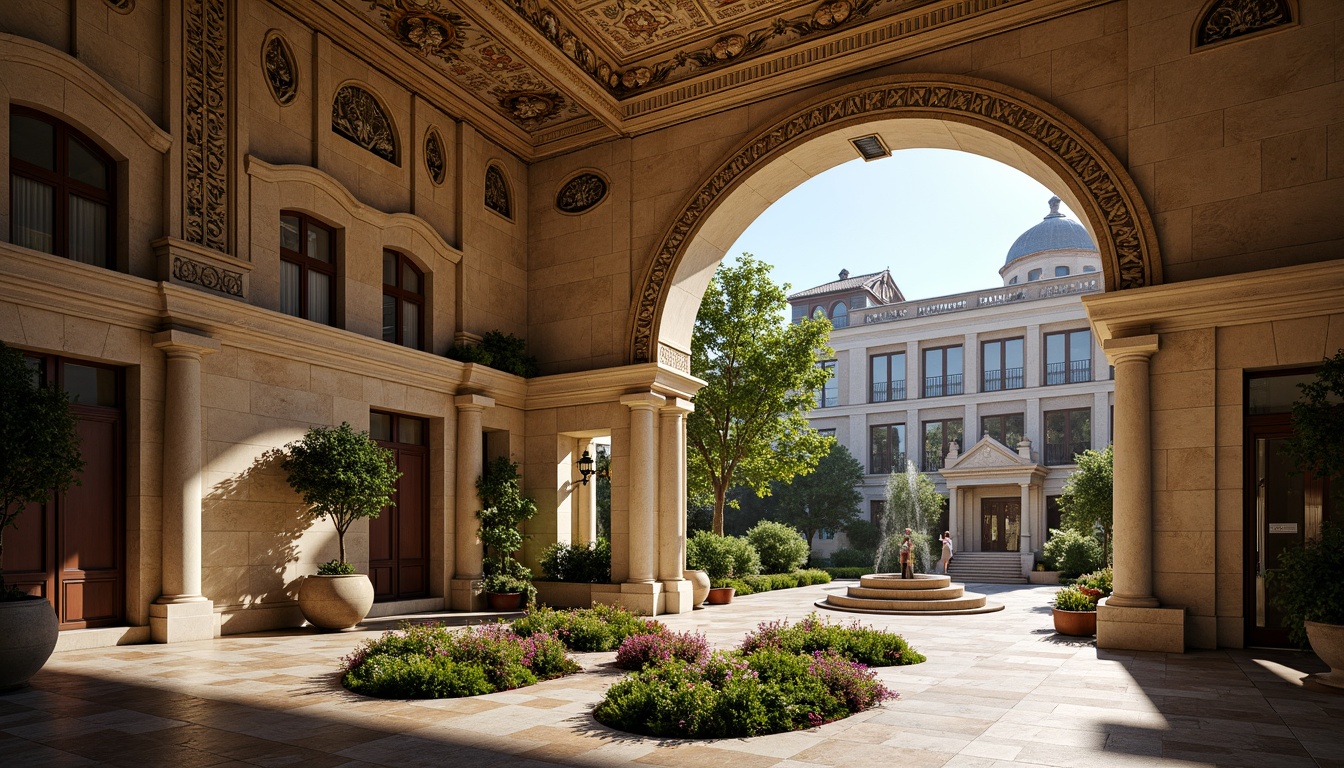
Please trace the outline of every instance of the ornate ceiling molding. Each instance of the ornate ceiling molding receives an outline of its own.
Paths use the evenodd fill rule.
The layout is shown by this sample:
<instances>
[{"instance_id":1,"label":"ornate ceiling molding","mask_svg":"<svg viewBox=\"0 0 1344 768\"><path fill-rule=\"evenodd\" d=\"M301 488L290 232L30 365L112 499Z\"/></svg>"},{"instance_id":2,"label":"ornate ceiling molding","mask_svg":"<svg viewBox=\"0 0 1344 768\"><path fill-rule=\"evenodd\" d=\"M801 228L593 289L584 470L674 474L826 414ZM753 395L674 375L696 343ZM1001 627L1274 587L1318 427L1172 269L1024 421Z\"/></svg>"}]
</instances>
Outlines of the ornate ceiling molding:
<instances>
[{"instance_id":1,"label":"ornate ceiling molding","mask_svg":"<svg viewBox=\"0 0 1344 768\"><path fill-rule=\"evenodd\" d=\"M1094 225L1108 290L1136 288L1161 283L1161 265L1156 237L1148 211L1123 164L1090 131L1055 107L1013 87L975 78L944 75L905 75L862 83L837 90L792 109L785 117L743 141L689 196L657 245L633 303L628 337L630 363L650 362L662 313L677 267L698 230L724 199L751 175L785 153L814 138L851 125L903 117L946 120L978 127L1010 140L1036 156L1064 180L1083 206L1079 214Z\"/></svg>"}]
</instances>

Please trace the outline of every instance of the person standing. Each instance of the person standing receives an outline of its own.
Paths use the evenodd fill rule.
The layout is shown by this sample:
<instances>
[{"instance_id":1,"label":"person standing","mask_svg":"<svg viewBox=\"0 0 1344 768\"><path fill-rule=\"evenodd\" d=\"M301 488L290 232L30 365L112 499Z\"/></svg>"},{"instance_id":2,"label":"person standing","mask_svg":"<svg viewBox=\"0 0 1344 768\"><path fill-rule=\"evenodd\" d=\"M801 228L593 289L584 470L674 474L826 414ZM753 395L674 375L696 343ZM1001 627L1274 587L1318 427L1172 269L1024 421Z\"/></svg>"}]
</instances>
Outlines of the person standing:
<instances>
[{"instance_id":1,"label":"person standing","mask_svg":"<svg viewBox=\"0 0 1344 768\"><path fill-rule=\"evenodd\" d=\"M949 573L950 563L953 556L953 546L949 531L944 531L940 539L942 546L942 550L940 564L942 571L945 575Z\"/></svg>"},{"instance_id":2,"label":"person standing","mask_svg":"<svg viewBox=\"0 0 1344 768\"><path fill-rule=\"evenodd\" d=\"M911 529L906 528L904 532L904 537L900 549L900 562L902 570L902 578L907 579L914 579L913 566L913 557L912 534Z\"/></svg>"}]
</instances>

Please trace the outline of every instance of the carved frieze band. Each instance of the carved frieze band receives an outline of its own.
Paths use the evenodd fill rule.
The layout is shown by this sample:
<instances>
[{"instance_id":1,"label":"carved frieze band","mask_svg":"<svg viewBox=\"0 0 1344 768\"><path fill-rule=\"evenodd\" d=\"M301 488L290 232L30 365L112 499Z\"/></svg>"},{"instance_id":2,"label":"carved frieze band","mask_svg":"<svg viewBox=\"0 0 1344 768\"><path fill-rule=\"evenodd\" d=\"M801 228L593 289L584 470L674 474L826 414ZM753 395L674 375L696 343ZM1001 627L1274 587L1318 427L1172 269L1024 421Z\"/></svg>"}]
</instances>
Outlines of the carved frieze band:
<instances>
[{"instance_id":1,"label":"carved frieze band","mask_svg":"<svg viewBox=\"0 0 1344 768\"><path fill-rule=\"evenodd\" d=\"M184 233L185 240L227 253L228 179L227 141L228 127L227 112L228 92L227 6L225 0L186 0L184 11L184 137L183 146L184 178Z\"/></svg>"},{"instance_id":2,"label":"carved frieze band","mask_svg":"<svg viewBox=\"0 0 1344 768\"><path fill-rule=\"evenodd\" d=\"M1199 18L1195 30L1195 48L1265 31L1277 27L1293 24L1293 12L1288 0L1219 0L1210 4Z\"/></svg>"},{"instance_id":3,"label":"carved frieze band","mask_svg":"<svg viewBox=\"0 0 1344 768\"><path fill-rule=\"evenodd\" d=\"M985 84L952 80L934 82L905 80L880 83L812 103L779 122L736 151L699 188L664 235L655 252L636 303L631 336L632 362L650 362L658 313L681 255L703 220L738 183L776 157L800 143L849 123L896 117L934 117L977 125L1024 139L1053 169L1076 182L1075 190L1092 203L1097 236L1112 261L1106 273L1109 284L1122 290L1151 284L1160 275L1151 224L1131 183L1116 174L1122 167L1098 141L1086 138L1085 130L1024 94L1011 95Z\"/></svg>"},{"instance_id":4,"label":"carved frieze band","mask_svg":"<svg viewBox=\"0 0 1344 768\"><path fill-rule=\"evenodd\" d=\"M173 256L172 275L175 279L194 284L240 298L243 294L242 273L203 264L178 256Z\"/></svg>"},{"instance_id":5,"label":"carved frieze band","mask_svg":"<svg viewBox=\"0 0 1344 768\"><path fill-rule=\"evenodd\" d=\"M668 346L664 344L659 344L658 349L658 362L677 371L690 375L691 373L691 356L682 351Z\"/></svg>"}]
</instances>

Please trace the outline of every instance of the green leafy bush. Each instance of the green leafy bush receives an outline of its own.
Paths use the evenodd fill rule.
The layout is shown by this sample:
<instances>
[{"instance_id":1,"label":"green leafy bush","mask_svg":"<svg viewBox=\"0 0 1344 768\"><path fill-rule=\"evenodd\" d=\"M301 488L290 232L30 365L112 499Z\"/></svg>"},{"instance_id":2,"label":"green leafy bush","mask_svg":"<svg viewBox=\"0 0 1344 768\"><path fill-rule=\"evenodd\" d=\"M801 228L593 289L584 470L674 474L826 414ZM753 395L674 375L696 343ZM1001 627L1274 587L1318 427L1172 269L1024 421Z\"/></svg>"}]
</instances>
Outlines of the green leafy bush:
<instances>
[{"instance_id":1,"label":"green leafy bush","mask_svg":"<svg viewBox=\"0 0 1344 768\"><path fill-rule=\"evenodd\" d=\"M1085 612L1096 611L1097 607L1096 601L1100 596L1097 590L1084 587L1072 586L1060 590L1056 593L1053 604L1056 609L1063 611Z\"/></svg>"},{"instance_id":2,"label":"green leafy bush","mask_svg":"<svg viewBox=\"0 0 1344 768\"><path fill-rule=\"evenodd\" d=\"M1277 570L1270 570L1269 577L1275 597L1275 605L1283 611L1283 624L1289 631L1291 639L1305 648L1308 644L1303 622L1308 621L1332 624L1344 624L1344 525L1331 521L1325 523L1320 537L1306 542L1303 546L1287 549L1280 556Z\"/></svg>"},{"instance_id":3,"label":"green leafy bush","mask_svg":"<svg viewBox=\"0 0 1344 768\"><path fill-rule=\"evenodd\" d=\"M1049 570L1060 571L1065 577L1072 577L1101 568L1103 555L1101 547L1094 537L1084 535L1072 530L1050 530L1050 536L1043 548L1043 558Z\"/></svg>"},{"instance_id":4,"label":"green leafy bush","mask_svg":"<svg viewBox=\"0 0 1344 768\"><path fill-rule=\"evenodd\" d=\"M838 549L830 555L830 568L848 568L852 567L865 568L865 573L872 573L875 556L875 552L870 550L863 550L845 547Z\"/></svg>"},{"instance_id":5,"label":"green leafy bush","mask_svg":"<svg viewBox=\"0 0 1344 768\"><path fill-rule=\"evenodd\" d=\"M831 575L824 569L814 568L797 571L796 574L800 579L806 579L805 585L813 585L830 583L832 579Z\"/></svg>"},{"instance_id":6,"label":"green leafy bush","mask_svg":"<svg viewBox=\"0 0 1344 768\"><path fill-rule=\"evenodd\" d=\"M746 539L730 536L720 536L707 531L699 531L687 541L687 557L688 567L705 571L714 585L721 586L724 579L731 577L741 578L760 573L760 560L754 548Z\"/></svg>"},{"instance_id":7,"label":"green leafy bush","mask_svg":"<svg viewBox=\"0 0 1344 768\"><path fill-rule=\"evenodd\" d=\"M611 550L609 541L604 538L590 544L567 544L558 542L549 546L543 553L540 563L542 569L548 578L558 581L576 583L610 583Z\"/></svg>"},{"instance_id":8,"label":"green leafy bush","mask_svg":"<svg viewBox=\"0 0 1344 768\"><path fill-rule=\"evenodd\" d=\"M1112 568L1108 566L1099 570L1079 576L1074 582L1075 586L1085 587L1100 591L1103 597L1111 595L1113 591L1113 579Z\"/></svg>"},{"instance_id":9,"label":"green leafy bush","mask_svg":"<svg viewBox=\"0 0 1344 768\"><path fill-rule=\"evenodd\" d=\"M810 550L806 538L793 527L775 521L763 520L747 531L746 539L757 552L762 572L769 574L785 574L790 573L806 563Z\"/></svg>"},{"instance_id":10,"label":"green leafy bush","mask_svg":"<svg viewBox=\"0 0 1344 768\"><path fill-rule=\"evenodd\" d=\"M553 635L571 650L582 652L614 651L627 637L637 635L660 634L666 631L665 626L659 622L634 615L622 607L597 604L591 608L559 611L544 607L530 609L525 616L513 622L512 628L515 634L525 637L542 634Z\"/></svg>"},{"instance_id":11,"label":"green leafy bush","mask_svg":"<svg viewBox=\"0 0 1344 768\"><path fill-rule=\"evenodd\" d=\"M526 353L526 341L511 334L505 334L499 331L490 331L484 334L479 344L456 343L447 351L447 357L458 361L482 364L508 373L527 378L536 376L539 371L536 358Z\"/></svg>"},{"instance_id":12,"label":"green leafy bush","mask_svg":"<svg viewBox=\"0 0 1344 768\"><path fill-rule=\"evenodd\" d=\"M334 559L320 565L317 570L317 575L351 575L356 573L354 566L338 559Z\"/></svg>"},{"instance_id":13,"label":"green leafy bush","mask_svg":"<svg viewBox=\"0 0 1344 768\"><path fill-rule=\"evenodd\" d=\"M553 635L539 634L524 638L514 634L506 624L493 624L453 631L441 625L408 626L384 634L381 638L364 642L342 661L342 683L352 691L381 698L419 699L470 696L517 688L578 671L579 667L566 655L564 645Z\"/></svg>"},{"instance_id":14,"label":"green leafy bush","mask_svg":"<svg viewBox=\"0 0 1344 768\"><path fill-rule=\"evenodd\" d=\"M813 612L792 626L782 620L760 623L755 631L748 633L742 645L743 652L750 653L760 648L775 648L794 653L811 654L815 652L833 650L839 652L847 659L873 666L899 666L920 663L926 660L924 656L912 650L901 636L862 625L856 620L848 624L835 624Z\"/></svg>"},{"instance_id":15,"label":"green leafy bush","mask_svg":"<svg viewBox=\"0 0 1344 768\"><path fill-rule=\"evenodd\" d=\"M863 566L828 567L821 569L833 579L857 579L864 575L873 573L873 569L870 564L869 566Z\"/></svg>"},{"instance_id":16,"label":"green leafy bush","mask_svg":"<svg viewBox=\"0 0 1344 768\"><path fill-rule=\"evenodd\" d=\"M745 596L757 593L756 589L749 583L743 579L725 578L715 586L721 587L734 588L736 596Z\"/></svg>"}]
</instances>

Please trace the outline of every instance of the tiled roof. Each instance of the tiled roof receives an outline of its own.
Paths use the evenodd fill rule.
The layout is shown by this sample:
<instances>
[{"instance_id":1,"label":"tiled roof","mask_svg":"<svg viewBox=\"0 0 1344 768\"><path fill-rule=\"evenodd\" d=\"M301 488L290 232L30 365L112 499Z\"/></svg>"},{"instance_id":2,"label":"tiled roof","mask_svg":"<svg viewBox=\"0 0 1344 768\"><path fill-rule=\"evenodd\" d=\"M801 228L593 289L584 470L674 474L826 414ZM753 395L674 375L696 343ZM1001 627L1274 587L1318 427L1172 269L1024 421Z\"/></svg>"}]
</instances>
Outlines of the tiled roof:
<instances>
[{"instance_id":1,"label":"tiled roof","mask_svg":"<svg viewBox=\"0 0 1344 768\"><path fill-rule=\"evenodd\" d=\"M882 277L886 272L885 271L849 277L803 290L792 294L788 297L789 301L836 293L849 292L866 288L871 289Z\"/></svg>"}]
</instances>

